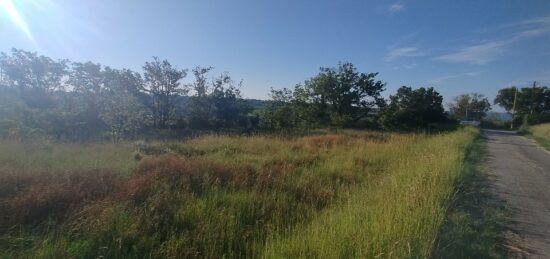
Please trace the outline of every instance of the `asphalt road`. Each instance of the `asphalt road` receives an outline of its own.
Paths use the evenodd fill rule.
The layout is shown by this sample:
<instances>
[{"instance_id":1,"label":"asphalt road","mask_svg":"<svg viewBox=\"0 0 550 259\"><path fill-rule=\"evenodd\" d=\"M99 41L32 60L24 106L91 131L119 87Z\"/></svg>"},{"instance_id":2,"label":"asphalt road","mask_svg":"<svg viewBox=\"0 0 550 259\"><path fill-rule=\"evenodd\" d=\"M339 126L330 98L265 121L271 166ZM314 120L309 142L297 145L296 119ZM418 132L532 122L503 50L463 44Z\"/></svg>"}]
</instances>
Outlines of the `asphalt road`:
<instances>
[{"instance_id":1,"label":"asphalt road","mask_svg":"<svg viewBox=\"0 0 550 259\"><path fill-rule=\"evenodd\" d=\"M531 140L510 132L502 131L485 130L484 134L488 138L489 168L490 175L494 182L494 188L499 197L503 199L510 211L510 221L506 233L506 246L510 253L510 257L525 258L550 258L550 153Z\"/></svg>"}]
</instances>

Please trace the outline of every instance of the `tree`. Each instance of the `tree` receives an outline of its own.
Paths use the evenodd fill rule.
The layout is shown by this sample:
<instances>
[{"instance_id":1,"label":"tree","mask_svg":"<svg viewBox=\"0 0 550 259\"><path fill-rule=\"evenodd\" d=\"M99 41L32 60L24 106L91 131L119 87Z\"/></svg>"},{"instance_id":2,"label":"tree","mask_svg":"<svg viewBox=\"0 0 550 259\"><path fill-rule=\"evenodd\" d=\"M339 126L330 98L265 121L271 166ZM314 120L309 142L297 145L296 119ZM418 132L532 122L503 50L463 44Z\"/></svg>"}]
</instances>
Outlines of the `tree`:
<instances>
[{"instance_id":1,"label":"tree","mask_svg":"<svg viewBox=\"0 0 550 259\"><path fill-rule=\"evenodd\" d=\"M296 109L294 101L294 96L292 90L285 88L278 90L271 88L270 93L270 100L263 106L259 112L260 118L260 126L263 128L277 130L288 130L297 127L299 123L296 113Z\"/></svg>"},{"instance_id":2,"label":"tree","mask_svg":"<svg viewBox=\"0 0 550 259\"><path fill-rule=\"evenodd\" d=\"M100 116L109 129L113 142L117 143L120 140L126 138L132 138L136 136L139 130L146 125L150 117L147 109L137 98L126 91L115 91L111 97L105 102L105 106Z\"/></svg>"},{"instance_id":3,"label":"tree","mask_svg":"<svg viewBox=\"0 0 550 259\"><path fill-rule=\"evenodd\" d=\"M214 68L211 67L196 67L193 71L195 78L194 84L192 84L195 94L191 99L189 110L190 118L190 126L194 128L213 128L215 129L235 127L244 116L247 110L242 100L240 89L242 82L236 85L228 73L223 73L218 77L213 79L209 82L207 78L208 73Z\"/></svg>"},{"instance_id":4,"label":"tree","mask_svg":"<svg viewBox=\"0 0 550 259\"><path fill-rule=\"evenodd\" d=\"M177 96L186 94L189 90L187 86L181 84L180 80L184 78L187 74L187 70L180 70L174 67L166 60L161 61L158 57L153 57L153 61L147 62L143 67L144 70L145 86L146 91L152 95L153 101L152 106L154 121L154 125L159 128L165 128L173 121L175 105Z\"/></svg>"},{"instance_id":5,"label":"tree","mask_svg":"<svg viewBox=\"0 0 550 259\"><path fill-rule=\"evenodd\" d=\"M469 94L465 94L455 97L453 102L449 104L450 110L454 117L460 120L467 120L474 119L479 121L487 115L487 112L492 108L487 98L481 94L477 93L471 93Z\"/></svg>"},{"instance_id":6,"label":"tree","mask_svg":"<svg viewBox=\"0 0 550 259\"><path fill-rule=\"evenodd\" d=\"M210 86L207 78L208 74L214 67L201 67L197 66L192 70L195 80L192 85L195 95L191 98L189 110L190 121L190 125L195 128L206 128L210 126L210 119L212 115L212 106L210 102L209 97Z\"/></svg>"},{"instance_id":7,"label":"tree","mask_svg":"<svg viewBox=\"0 0 550 259\"><path fill-rule=\"evenodd\" d=\"M104 86L105 76L103 72L102 65L90 62L82 63L76 62L71 64L71 70L68 81L69 84L82 100L83 104L81 108L83 110L81 115L83 122L85 125L84 130L88 131L90 135L94 131L99 131L103 127L102 122L99 116L103 106L103 100L105 87Z\"/></svg>"},{"instance_id":8,"label":"tree","mask_svg":"<svg viewBox=\"0 0 550 259\"><path fill-rule=\"evenodd\" d=\"M110 94L114 91L121 90L126 91L130 94L137 96L142 95L145 90L143 80L140 74L129 69L123 69L119 70L117 69L113 69L109 67L105 67L103 72L105 92Z\"/></svg>"},{"instance_id":9,"label":"tree","mask_svg":"<svg viewBox=\"0 0 550 259\"><path fill-rule=\"evenodd\" d=\"M10 135L28 136L33 135L53 135L58 138L62 135L61 131L70 128L66 123L73 113L64 106L68 97L64 95L64 79L67 74L67 60L55 60L35 53L16 49L12 49L11 55L0 53L0 82L5 91L6 102L12 105L2 107L7 114L2 123L9 128ZM13 118L17 118L16 122Z\"/></svg>"},{"instance_id":10,"label":"tree","mask_svg":"<svg viewBox=\"0 0 550 259\"><path fill-rule=\"evenodd\" d=\"M384 128L393 129L406 129L427 128L432 124L445 122L446 118L442 104L443 97L431 87L427 88L422 87L414 90L410 87L402 86L395 95L390 95L390 103L380 114L379 122Z\"/></svg>"},{"instance_id":11,"label":"tree","mask_svg":"<svg viewBox=\"0 0 550 259\"><path fill-rule=\"evenodd\" d=\"M226 128L235 127L243 114L247 111L247 107L243 104L240 90L242 83L235 85L228 73L224 73L212 81L212 92L210 95L211 102L213 106L213 124L215 128Z\"/></svg>"},{"instance_id":12,"label":"tree","mask_svg":"<svg viewBox=\"0 0 550 259\"><path fill-rule=\"evenodd\" d=\"M134 138L140 129L148 125L151 116L150 112L140 99L143 86L143 82L140 74L127 69L117 70L106 66L103 73L104 83L104 93L103 108L101 112L100 117L108 128L112 139L115 143L124 138Z\"/></svg>"},{"instance_id":13,"label":"tree","mask_svg":"<svg viewBox=\"0 0 550 259\"><path fill-rule=\"evenodd\" d=\"M500 105L508 112L514 112L513 124L522 123L527 124L540 123L550 121L550 89L547 87L538 87L534 84L533 87L525 87L520 89L516 87L511 87L500 89L493 103ZM515 110L514 107L514 99L515 101Z\"/></svg>"},{"instance_id":14,"label":"tree","mask_svg":"<svg viewBox=\"0 0 550 259\"><path fill-rule=\"evenodd\" d=\"M515 113L520 115L531 114L535 114L550 111L550 89L547 87L526 87L520 89L516 87L510 87L506 88L500 89L493 103L503 107L506 111L511 112L514 106L514 100L517 90L517 98L516 102Z\"/></svg>"},{"instance_id":15,"label":"tree","mask_svg":"<svg viewBox=\"0 0 550 259\"><path fill-rule=\"evenodd\" d=\"M24 91L33 89L47 92L51 92L63 89L62 79L67 73L67 60L61 60L55 61L48 57L43 56L39 56L34 52L30 52L13 48L10 56L4 53L0 53L0 65L2 73L2 78L5 84L9 87L16 88L24 93Z\"/></svg>"},{"instance_id":16,"label":"tree","mask_svg":"<svg viewBox=\"0 0 550 259\"><path fill-rule=\"evenodd\" d=\"M298 85L295 90L297 104L302 112L301 116L312 124L319 125L324 125L328 124L338 127L347 126L367 117L374 110L384 106L385 102L380 93L384 90L385 84L380 81L374 80L378 73L361 73L350 63L340 63L337 68L320 68L321 72L316 76L304 82L304 85Z\"/></svg>"}]
</instances>

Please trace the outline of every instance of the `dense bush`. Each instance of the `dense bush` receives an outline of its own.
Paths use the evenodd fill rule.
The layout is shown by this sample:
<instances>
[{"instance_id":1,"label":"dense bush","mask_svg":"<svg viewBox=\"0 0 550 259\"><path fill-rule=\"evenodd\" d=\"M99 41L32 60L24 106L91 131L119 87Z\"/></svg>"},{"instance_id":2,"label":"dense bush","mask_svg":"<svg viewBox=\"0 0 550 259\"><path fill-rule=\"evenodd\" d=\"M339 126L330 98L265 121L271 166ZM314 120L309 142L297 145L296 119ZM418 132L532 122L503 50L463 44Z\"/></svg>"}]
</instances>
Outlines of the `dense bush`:
<instances>
[{"instance_id":1,"label":"dense bush","mask_svg":"<svg viewBox=\"0 0 550 259\"><path fill-rule=\"evenodd\" d=\"M386 108L380 113L379 121L382 127L389 129L424 129L436 126L443 123L448 122L444 109L442 105L443 97L436 91L432 88L419 88L414 90L410 87L402 86L395 95L390 96L390 102Z\"/></svg>"}]
</instances>

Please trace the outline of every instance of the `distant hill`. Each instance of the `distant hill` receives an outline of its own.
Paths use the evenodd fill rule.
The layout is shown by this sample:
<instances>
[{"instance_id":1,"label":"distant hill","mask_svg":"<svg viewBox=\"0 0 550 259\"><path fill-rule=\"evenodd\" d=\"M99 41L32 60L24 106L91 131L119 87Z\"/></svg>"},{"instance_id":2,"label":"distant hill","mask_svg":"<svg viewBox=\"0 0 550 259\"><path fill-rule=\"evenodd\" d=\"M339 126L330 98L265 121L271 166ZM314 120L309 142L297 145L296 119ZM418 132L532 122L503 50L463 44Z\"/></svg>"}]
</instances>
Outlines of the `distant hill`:
<instances>
[{"instance_id":1,"label":"distant hill","mask_svg":"<svg viewBox=\"0 0 550 259\"><path fill-rule=\"evenodd\" d=\"M265 100L253 99L243 99L243 102L247 105L253 109L256 109L262 107L265 103L266 102Z\"/></svg>"}]
</instances>

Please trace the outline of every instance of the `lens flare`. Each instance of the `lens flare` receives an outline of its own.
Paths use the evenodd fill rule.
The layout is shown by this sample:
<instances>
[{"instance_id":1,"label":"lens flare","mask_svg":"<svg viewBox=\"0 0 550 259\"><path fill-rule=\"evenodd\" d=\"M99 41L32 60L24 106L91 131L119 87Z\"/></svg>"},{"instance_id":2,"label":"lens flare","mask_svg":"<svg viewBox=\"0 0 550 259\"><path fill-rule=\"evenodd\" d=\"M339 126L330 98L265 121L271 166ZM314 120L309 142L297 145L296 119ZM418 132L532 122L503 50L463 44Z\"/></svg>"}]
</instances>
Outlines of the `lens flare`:
<instances>
[{"instance_id":1,"label":"lens flare","mask_svg":"<svg viewBox=\"0 0 550 259\"><path fill-rule=\"evenodd\" d=\"M31 39L32 39L32 35L28 26L18 11L16 7L13 3L12 0L0 0L0 9L2 9L9 17L13 23L14 23L22 30L25 35Z\"/></svg>"}]
</instances>

